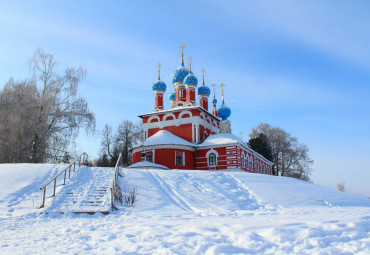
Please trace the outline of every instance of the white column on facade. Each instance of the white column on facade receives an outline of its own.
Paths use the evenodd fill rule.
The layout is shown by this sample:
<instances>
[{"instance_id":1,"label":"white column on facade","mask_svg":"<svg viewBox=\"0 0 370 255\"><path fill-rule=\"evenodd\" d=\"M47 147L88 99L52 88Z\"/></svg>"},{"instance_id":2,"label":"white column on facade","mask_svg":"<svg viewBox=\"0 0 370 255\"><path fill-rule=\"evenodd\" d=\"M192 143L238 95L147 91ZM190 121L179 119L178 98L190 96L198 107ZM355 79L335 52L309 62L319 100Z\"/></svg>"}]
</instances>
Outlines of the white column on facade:
<instances>
[{"instance_id":1,"label":"white column on facade","mask_svg":"<svg viewBox=\"0 0 370 255\"><path fill-rule=\"evenodd\" d=\"M196 127L196 143L199 143L199 124L197 124Z\"/></svg>"},{"instance_id":2,"label":"white column on facade","mask_svg":"<svg viewBox=\"0 0 370 255\"><path fill-rule=\"evenodd\" d=\"M194 134L195 136L194 131L195 126L193 123L192 128L192 140L193 144L195 141L195 137Z\"/></svg>"}]
</instances>

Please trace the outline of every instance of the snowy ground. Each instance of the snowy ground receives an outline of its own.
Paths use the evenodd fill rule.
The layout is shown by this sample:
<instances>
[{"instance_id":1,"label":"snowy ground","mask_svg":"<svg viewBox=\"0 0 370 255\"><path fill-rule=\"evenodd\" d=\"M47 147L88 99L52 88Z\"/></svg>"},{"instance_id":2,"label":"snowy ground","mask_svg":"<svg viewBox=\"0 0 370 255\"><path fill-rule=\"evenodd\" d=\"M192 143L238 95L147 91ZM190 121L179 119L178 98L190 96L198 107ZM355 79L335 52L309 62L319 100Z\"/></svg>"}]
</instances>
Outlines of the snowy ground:
<instances>
[{"instance_id":1,"label":"snowy ground","mask_svg":"<svg viewBox=\"0 0 370 255\"><path fill-rule=\"evenodd\" d=\"M107 215L83 215L51 213L40 215L34 203L39 200L41 184L58 171L57 166L49 165L22 165L0 165L0 254L68 253L89 254L225 254L370 254L370 200L365 198L335 191L324 187L288 178L251 174L242 172L210 171L147 170L131 169L124 169L127 183L136 187L140 196L134 208L126 208ZM85 169L77 173L71 180L70 184L82 181L81 176L88 176ZM111 169L102 169L101 178L106 181L112 173ZM60 203L56 200L47 204L46 212ZM68 185L58 190L62 195Z\"/></svg>"}]
</instances>

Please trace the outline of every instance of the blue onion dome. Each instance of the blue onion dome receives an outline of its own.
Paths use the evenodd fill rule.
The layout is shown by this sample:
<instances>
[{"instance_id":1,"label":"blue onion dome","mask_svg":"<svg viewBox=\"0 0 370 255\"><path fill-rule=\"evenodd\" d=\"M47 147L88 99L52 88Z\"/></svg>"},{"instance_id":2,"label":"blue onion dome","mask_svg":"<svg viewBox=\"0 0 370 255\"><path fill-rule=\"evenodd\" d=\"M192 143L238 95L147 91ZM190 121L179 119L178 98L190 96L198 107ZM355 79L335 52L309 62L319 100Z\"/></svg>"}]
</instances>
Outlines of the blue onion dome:
<instances>
[{"instance_id":1,"label":"blue onion dome","mask_svg":"<svg viewBox=\"0 0 370 255\"><path fill-rule=\"evenodd\" d=\"M178 83L183 83L185 77L189 74L189 70L183 65L180 66L180 67L175 70L172 74L172 77L171 77L173 85L177 84Z\"/></svg>"},{"instance_id":2,"label":"blue onion dome","mask_svg":"<svg viewBox=\"0 0 370 255\"><path fill-rule=\"evenodd\" d=\"M184 81L184 85L192 85L197 86L198 82L198 80L194 74L190 71L188 75L185 77Z\"/></svg>"},{"instance_id":3,"label":"blue onion dome","mask_svg":"<svg viewBox=\"0 0 370 255\"><path fill-rule=\"evenodd\" d=\"M153 91L161 91L165 92L166 90L166 85L163 81L162 82L159 78L158 81L154 82L152 88Z\"/></svg>"},{"instance_id":4,"label":"blue onion dome","mask_svg":"<svg viewBox=\"0 0 370 255\"><path fill-rule=\"evenodd\" d=\"M204 84L202 86L198 87L198 95L203 96L207 96L208 98L211 92L209 87Z\"/></svg>"},{"instance_id":5,"label":"blue onion dome","mask_svg":"<svg viewBox=\"0 0 370 255\"><path fill-rule=\"evenodd\" d=\"M217 99L214 97L212 101L212 104L217 104Z\"/></svg>"},{"instance_id":6,"label":"blue onion dome","mask_svg":"<svg viewBox=\"0 0 370 255\"><path fill-rule=\"evenodd\" d=\"M222 120L227 120L227 118L231 115L231 111L230 107L225 104L223 99L223 101L221 106L218 110L218 114L220 118L221 116Z\"/></svg>"},{"instance_id":7,"label":"blue onion dome","mask_svg":"<svg viewBox=\"0 0 370 255\"><path fill-rule=\"evenodd\" d=\"M176 100L176 93L174 92L172 93L171 93L169 97L170 101L172 101Z\"/></svg>"}]
</instances>

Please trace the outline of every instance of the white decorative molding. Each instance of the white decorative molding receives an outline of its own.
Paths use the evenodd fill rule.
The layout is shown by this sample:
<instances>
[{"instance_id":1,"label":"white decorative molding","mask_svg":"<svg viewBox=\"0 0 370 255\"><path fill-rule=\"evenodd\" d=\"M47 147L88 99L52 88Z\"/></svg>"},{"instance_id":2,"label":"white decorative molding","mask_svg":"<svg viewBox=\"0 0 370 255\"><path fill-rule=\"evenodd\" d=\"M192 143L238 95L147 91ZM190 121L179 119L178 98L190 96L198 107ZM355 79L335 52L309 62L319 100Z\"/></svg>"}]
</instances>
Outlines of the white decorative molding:
<instances>
[{"instance_id":1,"label":"white decorative molding","mask_svg":"<svg viewBox=\"0 0 370 255\"><path fill-rule=\"evenodd\" d=\"M183 107L185 102L181 101L179 101L175 103L175 107Z\"/></svg>"},{"instance_id":2,"label":"white decorative molding","mask_svg":"<svg viewBox=\"0 0 370 255\"><path fill-rule=\"evenodd\" d=\"M168 117L172 116L174 121L175 119L176 121L176 116L172 113L166 113L163 117L163 121L166 121Z\"/></svg>"},{"instance_id":3,"label":"white decorative molding","mask_svg":"<svg viewBox=\"0 0 370 255\"><path fill-rule=\"evenodd\" d=\"M219 133L219 129L210 124L206 121L201 119L200 116L194 116L186 118L180 118L173 120L162 121L158 122L150 123L149 120L150 119L154 117L160 118L157 116L152 116L148 119L148 123L143 124L143 129L162 128L170 126L179 126L185 124L195 124L204 126L204 128L208 129L212 132L217 133Z\"/></svg>"},{"instance_id":4,"label":"white decorative molding","mask_svg":"<svg viewBox=\"0 0 370 255\"><path fill-rule=\"evenodd\" d=\"M157 119L158 120L157 124L158 122L159 124L160 120L159 116L152 116L148 118L148 123L152 123L153 118L154 119Z\"/></svg>"},{"instance_id":5,"label":"white decorative molding","mask_svg":"<svg viewBox=\"0 0 370 255\"><path fill-rule=\"evenodd\" d=\"M179 114L178 120L179 119L181 119L183 115L188 114L189 114L190 117L193 117L192 112L187 110L183 111Z\"/></svg>"}]
</instances>

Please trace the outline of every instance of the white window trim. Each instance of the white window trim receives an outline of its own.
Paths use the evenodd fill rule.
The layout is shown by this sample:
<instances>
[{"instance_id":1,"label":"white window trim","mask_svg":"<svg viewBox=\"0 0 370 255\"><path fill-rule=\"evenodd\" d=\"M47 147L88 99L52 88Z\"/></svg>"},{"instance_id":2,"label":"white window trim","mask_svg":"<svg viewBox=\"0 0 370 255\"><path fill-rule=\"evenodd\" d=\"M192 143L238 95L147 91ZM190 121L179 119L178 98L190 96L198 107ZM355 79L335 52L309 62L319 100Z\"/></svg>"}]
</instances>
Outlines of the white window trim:
<instances>
[{"instance_id":1,"label":"white window trim","mask_svg":"<svg viewBox=\"0 0 370 255\"><path fill-rule=\"evenodd\" d=\"M245 156L243 151L241 154L242 167L245 167Z\"/></svg>"},{"instance_id":2,"label":"white window trim","mask_svg":"<svg viewBox=\"0 0 370 255\"><path fill-rule=\"evenodd\" d=\"M175 166L185 166L186 165L185 162L185 152L181 152L175 151ZM182 165L177 165L177 153L181 153L182 155Z\"/></svg>"},{"instance_id":3,"label":"white window trim","mask_svg":"<svg viewBox=\"0 0 370 255\"><path fill-rule=\"evenodd\" d=\"M207 165L210 167L214 167L218 165L218 157L219 155L217 151L213 149L209 149L211 150L207 151L206 155L207 161ZM210 165L209 158L209 156L212 152L213 153L216 155L216 165Z\"/></svg>"}]
</instances>

